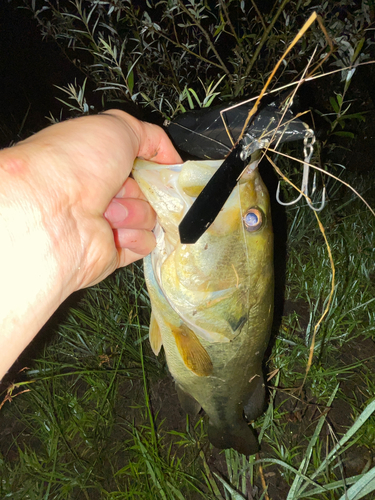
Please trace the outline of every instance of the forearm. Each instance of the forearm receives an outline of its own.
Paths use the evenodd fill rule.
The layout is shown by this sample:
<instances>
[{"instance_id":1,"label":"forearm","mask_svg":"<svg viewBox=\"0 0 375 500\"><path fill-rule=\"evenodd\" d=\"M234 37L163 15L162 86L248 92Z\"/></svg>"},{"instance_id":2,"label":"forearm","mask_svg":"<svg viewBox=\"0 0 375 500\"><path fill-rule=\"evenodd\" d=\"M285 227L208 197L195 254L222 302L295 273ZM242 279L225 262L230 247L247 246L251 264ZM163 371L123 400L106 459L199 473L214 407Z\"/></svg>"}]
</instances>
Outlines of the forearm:
<instances>
[{"instance_id":1,"label":"forearm","mask_svg":"<svg viewBox=\"0 0 375 500\"><path fill-rule=\"evenodd\" d=\"M32 165L24 163L23 158L18 156L17 148L0 152L0 269L1 284L0 293L0 379L23 350L70 292L68 283L63 283L59 264L56 259L57 252L52 239L45 226L45 216L38 206L30 200L27 191L27 177L31 173L13 168L19 160L28 170Z\"/></svg>"},{"instance_id":2,"label":"forearm","mask_svg":"<svg viewBox=\"0 0 375 500\"><path fill-rule=\"evenodd\" d=\"M55 287L51 285L57 273L56 266L51 257L48 243L44 240L44 235L36 232L35 237L39 239L38 243L27 238L25 240L30 257L26 259L20 252L0 252L2 262L0 266L1 285L0 330L0 379L57 308L66 297ZM1 242L7 244L7 240L3 238L4 232L0 230L0 235Z\"/></svg>"}]
</instances>

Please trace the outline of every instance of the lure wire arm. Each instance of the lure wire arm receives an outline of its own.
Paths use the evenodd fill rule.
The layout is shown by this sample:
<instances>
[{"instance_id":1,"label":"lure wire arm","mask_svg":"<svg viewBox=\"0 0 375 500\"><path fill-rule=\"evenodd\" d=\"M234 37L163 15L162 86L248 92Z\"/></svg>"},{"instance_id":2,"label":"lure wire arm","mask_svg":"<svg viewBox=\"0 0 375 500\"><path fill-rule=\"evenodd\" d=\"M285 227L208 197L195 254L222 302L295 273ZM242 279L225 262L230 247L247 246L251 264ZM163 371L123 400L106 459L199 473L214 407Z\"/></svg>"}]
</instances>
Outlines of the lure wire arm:
<instances>
[{"instance_id":1,"label":"lure wire arm","mask_svg":"<svg viewBox=\"0 0 375 500\"><path fill-rule=\"evenodd\" d=\"M317 212L321 211L324 207L326 202L326 186L323 187L322 198L321 203L319 207L314 206L310 200L308 191L310 168L309 164L312 156L316 139L313 129L307 129L305 134L303 151L304 157L303 172L302 183L299 196L290 202L283 202L280 198L280 180L278 183L276 194L276 199L278 203L284 206L290 206L296 204L304 195L307 204L311 209ZM311 192L311 196L316 192L316 174L314 173L312 190Z\"/></svg>"}]
</instances>

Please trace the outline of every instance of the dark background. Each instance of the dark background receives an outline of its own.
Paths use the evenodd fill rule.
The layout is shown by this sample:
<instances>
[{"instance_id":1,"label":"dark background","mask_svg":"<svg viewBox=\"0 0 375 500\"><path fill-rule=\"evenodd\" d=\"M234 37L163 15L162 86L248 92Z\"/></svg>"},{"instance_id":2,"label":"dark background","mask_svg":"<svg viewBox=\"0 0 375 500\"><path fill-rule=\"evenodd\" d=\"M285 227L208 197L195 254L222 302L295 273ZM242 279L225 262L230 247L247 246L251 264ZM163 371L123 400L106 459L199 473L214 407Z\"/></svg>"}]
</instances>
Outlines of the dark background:
<instances>
[{"instance_id":1,"label":"dark background","mask_svg":"<svg viewBox=\"0 0 375 500\"><path fill-rule=\"evenodd\" d=\"M54 86L62 87L75 81L81 86L85 77L63 54L54 40L43 40L36 21L31 12L23 8L16 8L18 0L0 0L0 147L5 147L40 130L50 124L46 117L51 113L58 118L63 106L55 97L64 98L64 94ZM338 148L336 162L344 165L348 169L362 174L367 173L373 174L375 166L375 120L374 116L375 86L375 65L369 65L358 69L354 75L348 96L353 101L351 112L365 111L366 123L350 124L356 133L356 138L348 144L347 138L343 141L342 148ZM304 109L316 108L324 112L329 110L329 98L334 92L335 82L330 82L325 78L301 87L300 100ZM324 137L326 125L315 115L316 134ZM141 113L139 109L127 110L141 118L155 122L156 116ZM94 102L97 110L101 110L99 94L90 93L90 103ZM63 117L67 117L69 112L63 110Z\"/></svg>"},{"instance_id":2,"label":"dark background","mask_svg":"<svg viewBox=\"0 0 375 500\"><path fill-rule=\"evenodd\" d=\"M63 105L54 96L64 96L54 85L65 86L76 78L78 83L83 84L84 76L64 57L59 48L53 41L43 41L36 22L29 11L22 8L16 8L14 2L10 3L5 0L0 0L0 147L4 147L39 130L50 124L46 118L50 112L57 118Z\"/></svg>"}]
</instances>

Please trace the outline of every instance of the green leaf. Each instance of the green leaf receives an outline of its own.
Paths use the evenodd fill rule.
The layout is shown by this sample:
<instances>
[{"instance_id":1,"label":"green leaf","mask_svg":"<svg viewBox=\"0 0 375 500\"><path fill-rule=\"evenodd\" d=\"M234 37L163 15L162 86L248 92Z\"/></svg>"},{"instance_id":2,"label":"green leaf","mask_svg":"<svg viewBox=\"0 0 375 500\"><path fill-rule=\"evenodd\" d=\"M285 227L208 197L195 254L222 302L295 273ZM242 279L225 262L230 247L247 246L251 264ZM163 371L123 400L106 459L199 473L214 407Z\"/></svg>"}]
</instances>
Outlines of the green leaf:
<instances>
[{"instance_id":1,"label":"green leaf","mask_svg":"<svg viewBox=\"0 0 375 500\"><path fill-rule=\"evenodd\" d=\"M358 56L361 51L365 41L365 37L363 37L358 43L355 51L351 59L351 63L354 63L356 60Z\"/></svg>"},{"instance_id":2,"label":"green leaf","mask_svg":"<svg viewBox=\"0 0 375 500\"><path fill-rule=\"evenodd\" d=\"M215 93L210 96L207 96L204 100L202 104L202 107L206 107L205 108L209 107L214 99L217 95L220 95L219 91L218 93Z\"/></svg>"},{"instance_id":3,"label":"green leaf","mask_svg":"<svg viewBox=\"0 0 375 500\"><path fill-rule=\"evenodd\" d=\"M336 445L331 450L312 476L312 480L319 476L325 469L328 464L338 455L343 448L344 444L349 440L370 417L375 411L375 399L370 403L369 403L354 423Z\"/></svg>"},{"instance_id":4,"label":"green leaf","mask_svg":"<svg viewBox=\"0 0 375 500\"><path fill-rule=\"evenodd\" d=\"M190 94L188 90L186 93L186 94L190 108L190 109L194 109L194 104Z\"/></svg>"},{"instance_id":5,"label":"green leaf","mask_svg":"<svg viewBox=\"0 0 375 500\"><path fill-rule=\"evenodd\" d=\"M337 490L339 488L347 487L359 481L359 479L363 477L363 475L356 475L358 476L353 476L349 478L341 479L341 480L326 484L324 486L320 486L316 488L313 488L302 494L298 496L299 499L306 498L307 500L314 497L314 495L322 494L323 493L327 493L327 491Z\"/></svg>"},{"instance_id":6,"label":"green leaf","mask_svg":"<svg viewBox=\"0 0 375 500\"><path fill-rule=\"evenodd\" d=\"M303 481L303 476L307 474L307 470L311 459L312 453L326 419L326 414L323 414L320 418L316 427L313 435L310 441L305 454L301 462L297 475L296 475L288 495L287 500L298 498L298 491ZM331 407L331 406L339 388L339 384L337 384L327 404L327 407Z\"/></svg>"},{"instance_id":7,"label":"green leaf","mask_svg":"<svg viewBox=\"0 0 375 500\"><path fill-rule=\"evenodd\" d=\"M132 69L128 74L127 82L128 86L128 88L131 95L134 87L134 73Z\"/></svg>"},{"instance_id":8,"label":"green leaf","mask_svg":"<svg viewBox=\"0 0 375 500\"><path fill-rule=\"evenodd\" d=\"M339 113L339 104L338 106L337 102L334 97L330 97L330 102L331 106L335 112L335 113Z\"/></svg>"},{"instance_id":9,"label":"green leaf","mask_svg":"<svg viewBox=\"0 0 375 500\"><path fill-rule=\"evenodd\" d=\"M199 98L195 91L193 90L195 89L189 88L188 91L192 94L196 101L199 106L200 107L201 107L201 103Z\"/></svg>"},{"instance_id":10,"label":"green leaf","mask_svg":"<svg viewBox=\"0 0 375 500\"><path fill-rule=\"evenodd\" d=\"M365 121L365 117L362 115L367 112L362 112L364 113L359 113L347 114L340 117L340 120L347 120L356 119L364 122Z\"/></svg>"},{"instance_id":11,"label":"green leaf","mask_svg":"<svg viewBox=\"0 0 375 500\"><path fill-rule=\"evenodd\" d=\"M338 132L333 132L332 135L343 137L347 137L353 139L355 136L355 134L351 132L347 131L336 131Z\"/></svg>"},{"instance_id":12,"label":"green leaf","mask_svg":"<svg viewBox=\"0 0 375 500\"><path fill-rule=\"evenodd\" d=\"M223 25L219 25L216 29L213 35L214 38L221 32L223 31Z\"/></svg>"}]
</instances>

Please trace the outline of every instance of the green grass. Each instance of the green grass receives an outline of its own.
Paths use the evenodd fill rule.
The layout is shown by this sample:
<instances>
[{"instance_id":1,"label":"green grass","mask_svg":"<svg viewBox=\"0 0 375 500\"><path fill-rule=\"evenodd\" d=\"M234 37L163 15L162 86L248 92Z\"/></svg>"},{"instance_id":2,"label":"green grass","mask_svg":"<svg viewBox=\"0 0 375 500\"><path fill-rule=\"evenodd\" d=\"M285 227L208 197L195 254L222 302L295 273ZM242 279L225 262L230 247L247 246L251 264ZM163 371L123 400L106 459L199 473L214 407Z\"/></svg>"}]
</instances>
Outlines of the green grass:
<instances>
[{"instance_id":1,"label":"green grass","mask_svg":"<svg viewBox=\"0 0 375 500\"><path fill-rule=\"evenodd\" d=\"M360 351L353 348L367 339L374 339L375 330L374 311L374 237L375 221L372 215L350 194L346 198L332 201L320 216L332 251L336 269L336 285L330 310L317 334L313 361L303 391L298 390L305 372L314 327L325 308L330 291L331 270L328 254L313 215L307 208L289 208L289 234L287 248L288 252L286 298L294 302L300 314L293 312L284 317L271 355L269 370L279 369L279 378L275 384L278 394L265 433L264 439L267 462L263 465L274 464L275 457L280 460L278 469L290 486L294 482L287 498L300 498L297 469L305 462L303 472L307 478L299 482L308 483L308 477L328 489L334 484L334 493L318 493L319 487L309 493L308 498L338 498L338 492L343 491L344 477L351 484L345 472L345 457L342 465L338 459L326 458L341 436L336 433L335 428L348 425L355 421L366 406L370 405L371 411L361 428L345 443L348 448L356 442L356 446L373 448L373 417L374 351L357 358ZM338 399L346 400L348 414L331 422L329 408ZM349 353L353 354L350 364L347 360ZM286 395L293 388L292 399ZM321 469L320 478L316 471ZM355 390L348 389L355 384ZM300 425L304 431L296 429Z\"/></svg>"}]
</instances>

